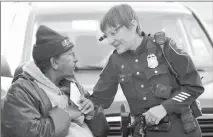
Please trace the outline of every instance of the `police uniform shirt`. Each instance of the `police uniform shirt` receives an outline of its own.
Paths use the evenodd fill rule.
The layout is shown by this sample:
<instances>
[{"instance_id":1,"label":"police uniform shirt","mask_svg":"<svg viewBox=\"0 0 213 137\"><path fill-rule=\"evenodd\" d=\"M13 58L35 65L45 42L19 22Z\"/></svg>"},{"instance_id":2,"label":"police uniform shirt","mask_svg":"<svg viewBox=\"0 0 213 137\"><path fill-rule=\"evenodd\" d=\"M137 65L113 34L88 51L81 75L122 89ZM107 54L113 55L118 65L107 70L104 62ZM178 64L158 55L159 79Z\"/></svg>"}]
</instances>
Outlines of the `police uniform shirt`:
<instances>
[{"instance_id":1,"label":"police uniform shirt","mask_svg":"<svg viewBox=\"0 0 213 137\"><path fill-rule=\"evenodd\" d=\"M191 59L188 55L184 50L179 48L178 46L172 39L168 38L166 40L164 53L160 46L155 43L152 37L145 35L139 47L134 51L128 51L122 54L119 54L115 51L110 57L105 67L101 73L98 81L94 88L94 91L90 98L95 105L101 105L105 109L109 107L112 103L117 92L118 84L120 84L124 94L129 104L131 113L135 115L138 113L142 113L152 107L157 105L162 104L168 113L180 113L182 106L188 106L197 99L198 96L203 93L204 89L202 85L200 77ZM180 78L180 82L179 84L174 76L170 71L163 55L165 53L167 57L178 74Z\"/></svg>"}]
</instances>

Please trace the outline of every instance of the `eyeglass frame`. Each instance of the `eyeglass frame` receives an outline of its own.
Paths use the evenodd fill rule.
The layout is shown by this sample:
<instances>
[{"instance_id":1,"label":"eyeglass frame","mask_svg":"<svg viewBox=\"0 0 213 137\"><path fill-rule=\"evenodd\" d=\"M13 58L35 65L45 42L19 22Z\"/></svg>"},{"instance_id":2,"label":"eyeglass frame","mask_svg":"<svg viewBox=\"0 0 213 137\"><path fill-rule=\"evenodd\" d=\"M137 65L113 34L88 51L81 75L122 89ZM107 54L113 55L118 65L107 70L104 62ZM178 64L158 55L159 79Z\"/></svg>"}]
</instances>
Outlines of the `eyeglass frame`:
<instances>
[{"instance_id":1,"label":"eyeglass frame","mask_svg":"<svg viewBox=\"0 0 213 137\"><path fill-rule=\"evenodd\" d=\"M113 37L117 35L120 30L124 25L121 25L117 27L114 29L114 32L116 34L113 35L111 34L111 36L114 36ZM101 41L109 36L106 34L103 35L103 36L99 38L99 41ZM112 34L113 32L111 32Z\"/></svg>"}]
</instances>

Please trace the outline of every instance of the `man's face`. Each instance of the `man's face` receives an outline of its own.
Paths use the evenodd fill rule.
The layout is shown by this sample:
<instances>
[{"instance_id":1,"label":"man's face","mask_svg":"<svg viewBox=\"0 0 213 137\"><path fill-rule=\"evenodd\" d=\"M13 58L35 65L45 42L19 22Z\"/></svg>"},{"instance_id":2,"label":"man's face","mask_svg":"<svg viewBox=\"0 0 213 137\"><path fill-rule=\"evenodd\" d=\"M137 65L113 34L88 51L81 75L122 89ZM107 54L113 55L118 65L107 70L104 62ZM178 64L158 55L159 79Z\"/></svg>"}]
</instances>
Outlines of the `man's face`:
<instances>
[{"instance_id":1,"label":"man's face","mask_svg":"<svg viewBox=\"0 0 213 137\"><path fill-rule=\"evenodd\" d=\"M58 60L58 70L63 77L70 77L74 76L74 72L76 65L77 61L78 61L75 55L75 51L74 53L73 49L70 50L60 55L59 59Z\"/></svg>"},{"instance_id":2,"label":"man's face","mask_svg":"<svg viewBox=\"0 0 213 137\"><path fill-rule=\"evenodd\" d=\"M131 29L133 28L126 28L126 27L121 25L117 25L117 27L115 28L111 27L107 27L106 31L105 32L105 36L106 34L109 44L112 45L116 49L119 54L121 54L127 51L127 50L131 50L132 47L134 42L135 33L132 32L135 32Z\"/></svg>"}]
</instances>

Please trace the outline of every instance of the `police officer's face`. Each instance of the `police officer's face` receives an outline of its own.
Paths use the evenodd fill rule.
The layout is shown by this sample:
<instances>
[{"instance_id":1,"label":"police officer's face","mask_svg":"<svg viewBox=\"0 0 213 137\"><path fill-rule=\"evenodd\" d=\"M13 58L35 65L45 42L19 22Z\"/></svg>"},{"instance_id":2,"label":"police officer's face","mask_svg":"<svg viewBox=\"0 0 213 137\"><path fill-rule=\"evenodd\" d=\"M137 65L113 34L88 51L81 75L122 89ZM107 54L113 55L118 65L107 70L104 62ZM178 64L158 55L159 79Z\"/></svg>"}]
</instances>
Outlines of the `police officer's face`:
<instances>
[{"instance_id":1,"label":"police officer's face","mask_svg":"<svg viewBox=\"0 0 213 137\"><path fill-rule=\"evenodd\" d=\"M74 53L73 49L70 50L66 52L61 55L60 56L58 60L58 71L64 76L68 77L72 77L74 74L74 70L76 66L77 61L78 61L75 55L75 51Z\"/></svg>"},{"instance_id":2,"label":"police officer's face","mask_svg":"<svg viewBox=\"0 0 213 137\"><path fill-rule=\"evenodd\" d=\"M110 45L112 45L116 49L119 54L126 52L128 50L132 50L133 46L135 42L135 38L136 30L134 26L130 28L126 28L126 27L121 25L117 25L117 27L116 28L108 27L105 32L105 36L106 35Z\"/></svg>"}]
</instances>

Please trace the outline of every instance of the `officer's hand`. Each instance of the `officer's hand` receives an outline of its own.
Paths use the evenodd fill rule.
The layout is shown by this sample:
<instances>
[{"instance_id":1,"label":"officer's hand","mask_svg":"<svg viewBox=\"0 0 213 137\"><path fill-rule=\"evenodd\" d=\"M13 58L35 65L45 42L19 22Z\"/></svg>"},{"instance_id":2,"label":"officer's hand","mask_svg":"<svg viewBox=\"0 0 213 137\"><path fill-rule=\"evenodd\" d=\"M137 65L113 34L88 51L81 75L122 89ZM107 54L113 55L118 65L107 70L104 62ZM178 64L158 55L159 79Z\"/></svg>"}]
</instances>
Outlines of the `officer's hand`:
<instances>
[{"instance_id":1,"label":"officer's hand","mask_svg":"<svg viewBox=\"0 0 213 137\"><path fill-rule=\"evenodd\" d=\"M81 113L86 114L90 113L94 110L94 106L91 100L87 99L88 98L81 97L79 101L78 100L79 106L79 111L80 109Z\"/></svg>"},{"instance_id":2,"label":"officer's hand","mask_svg":"<svg viewBox=\"0 0 213 137\"><path fill-rule=\"evenodd\" d=\"M147 124L154 125L159 123L161 119L163 119L166 115L167 113L165 109L162 105L158 105L158 106L153 107L148 110L148 111L142 114L145 116L146 122Z\"/></svg>"}]
</instances>

